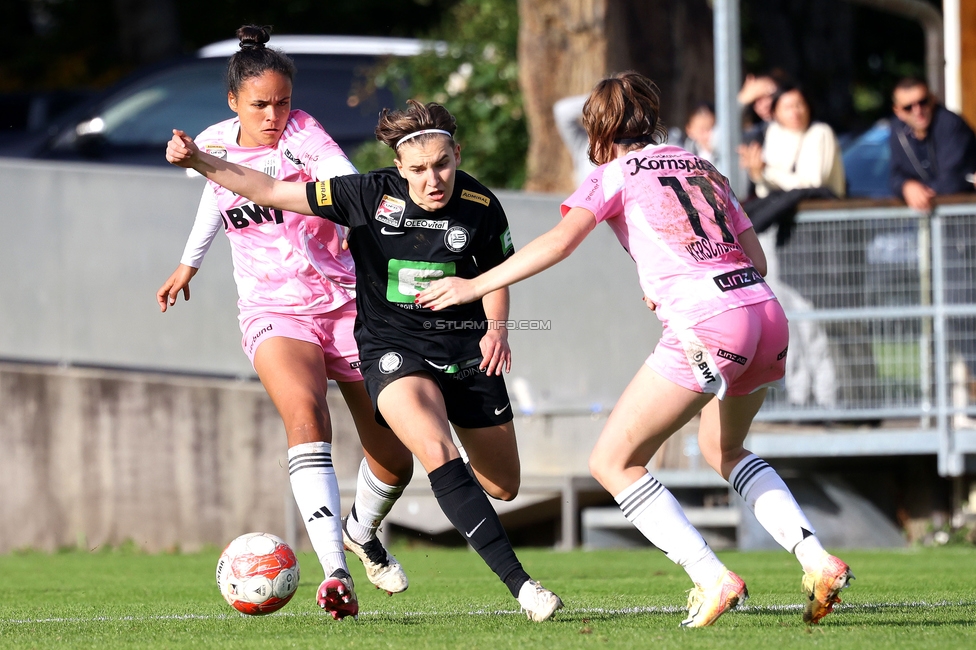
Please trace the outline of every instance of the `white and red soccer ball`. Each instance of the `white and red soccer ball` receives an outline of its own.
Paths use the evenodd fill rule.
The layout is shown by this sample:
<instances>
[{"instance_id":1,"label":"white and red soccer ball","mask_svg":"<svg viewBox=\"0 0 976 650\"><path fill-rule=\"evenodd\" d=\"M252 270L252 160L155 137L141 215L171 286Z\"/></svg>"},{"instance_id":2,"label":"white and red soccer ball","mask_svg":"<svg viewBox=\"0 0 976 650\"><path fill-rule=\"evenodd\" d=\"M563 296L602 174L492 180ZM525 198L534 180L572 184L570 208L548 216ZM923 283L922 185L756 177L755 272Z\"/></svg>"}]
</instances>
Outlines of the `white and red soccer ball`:
<instances>
[{"instance_id":1,"label":"white and red soccer ball","mask_svg":"<svg viewBox=\"0 0 976 650\"><path fill-rule=\"evenodd\" d=\"M263 615L279 610L291 599L297 589L299 581L299 564L294 552L283 540L272 534L259 532L242 535L231 542L224 550L217 564L216 579L221 594L230 605L242 613L250 615Z\"/></svg>"}]
</instances>

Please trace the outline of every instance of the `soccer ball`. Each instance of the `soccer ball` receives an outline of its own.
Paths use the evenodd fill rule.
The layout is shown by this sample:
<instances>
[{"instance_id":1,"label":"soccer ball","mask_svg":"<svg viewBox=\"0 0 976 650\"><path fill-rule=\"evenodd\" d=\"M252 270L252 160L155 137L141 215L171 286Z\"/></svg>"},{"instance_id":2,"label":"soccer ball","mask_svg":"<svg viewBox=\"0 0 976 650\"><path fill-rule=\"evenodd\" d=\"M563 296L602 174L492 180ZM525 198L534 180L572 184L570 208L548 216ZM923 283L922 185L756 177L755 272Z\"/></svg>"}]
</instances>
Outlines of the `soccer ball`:
<instances>
[{"instance_id":1,"label":"soccer ball","mask_svg":"<svg viewBox=\"0 0 976 650\"><path fill-rule=\"evenodd\" d=\"M273 534L257 532L243 535L235 539L223 551L216 568L216 581L221 594L230 605L242 613L250 615L263 615L279 610L293 597L299 582L299 564L293 551L283 540Z\"/></svg>"}]
</instances>

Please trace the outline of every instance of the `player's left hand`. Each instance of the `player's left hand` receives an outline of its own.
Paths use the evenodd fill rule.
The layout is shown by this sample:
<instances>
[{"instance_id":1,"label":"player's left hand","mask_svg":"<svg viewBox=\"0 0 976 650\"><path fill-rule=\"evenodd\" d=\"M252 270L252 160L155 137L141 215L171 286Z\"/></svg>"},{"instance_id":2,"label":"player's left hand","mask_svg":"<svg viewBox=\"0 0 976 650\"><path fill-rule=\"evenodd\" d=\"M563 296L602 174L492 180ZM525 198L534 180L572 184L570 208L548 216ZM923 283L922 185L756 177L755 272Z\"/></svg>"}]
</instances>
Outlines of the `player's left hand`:
<instances>
[{"instance_id":1,"label":"player's left hand","mask_svg":"<svg viewBox=\"0 0 976 650\"><path fill-rule=\"evenodd\" d=\"M417 299L421 306L436 311L450 306L474 302L482 297L475 289L471 280L454 277L448 277L431 282L427 289L420 293Z\"/></svg>"},{"instance_id":2,"label":"player's left hand","mask_svg":"<svg viewBox=\"0 0 976 650\"><path fill-rule=\"evenodd\" d=\"M480 347L484 358L478 368L486 370L487 375L502 375L503 370L510 373L511 365L511 351L507 338L507 330L501 322L489 321L489 329L480 342Z\"/></svg>"}]
</instances>

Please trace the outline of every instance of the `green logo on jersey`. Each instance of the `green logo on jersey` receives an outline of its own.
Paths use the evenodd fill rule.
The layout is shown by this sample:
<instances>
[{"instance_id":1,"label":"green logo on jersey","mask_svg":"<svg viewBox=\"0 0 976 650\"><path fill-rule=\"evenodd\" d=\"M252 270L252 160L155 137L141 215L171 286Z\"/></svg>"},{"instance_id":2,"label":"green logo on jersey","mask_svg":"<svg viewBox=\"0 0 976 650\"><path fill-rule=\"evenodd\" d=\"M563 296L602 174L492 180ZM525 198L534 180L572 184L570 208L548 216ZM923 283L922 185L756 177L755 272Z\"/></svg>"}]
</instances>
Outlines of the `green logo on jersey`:
<instances>
[{"instance_id":1,"label":"green logo on jersey","mask_svg":"<svg viewBox=\"0 0 976 650\"><path fill-rule=\"evenodd\" d=\"M456 275L456 266L454 262L446 263L425 262L390 259L388 265L388 277L387 298L390 302L401 303L413 303L417 293L422 292L432 281L442 278Z\"/></svg>"},{"instance_id":2,"label":"green logo on jersey","mask_svg":"<svg viewBox=\"0 0 976 650\"><path fill-rule=\"evenodd\" d=\"M513 245L509 228L507 228L500 237L502 247L503 255L507 255L513 251Z\"/></svg>"}]
</instances>

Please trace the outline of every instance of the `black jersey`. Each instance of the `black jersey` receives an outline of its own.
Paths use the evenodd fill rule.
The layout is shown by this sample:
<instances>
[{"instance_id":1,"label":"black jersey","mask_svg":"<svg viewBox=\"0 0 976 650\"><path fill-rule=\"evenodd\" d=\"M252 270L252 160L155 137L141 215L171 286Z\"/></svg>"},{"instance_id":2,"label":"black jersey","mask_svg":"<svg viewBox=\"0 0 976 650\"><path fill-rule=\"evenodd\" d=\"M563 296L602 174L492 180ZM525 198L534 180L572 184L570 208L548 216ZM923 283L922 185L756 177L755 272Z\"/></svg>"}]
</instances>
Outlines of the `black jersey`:
<instances>
[{"instance_id":1,"label":"black jersey","mask_svg":"<svg viewBox=\"0 0 976 650\"><path fill-rule=\"evenodd\" d=\"M309 204L316 214L351 229L347 240L356 265L357 315L355 334L363 360L392 347L406 347L437 363L456 363L480 354L478 345L486 330L486 316L481 301L434 311L415 304L415 296L435 279L451 276L471 278L497 265L514 252L507 219L497 198L469 174L457 170L453 194L446 207L430 213L410 200L407 181L392 167L360 175L349 175L306 184Z\"/></svg>"}]
</instances>

